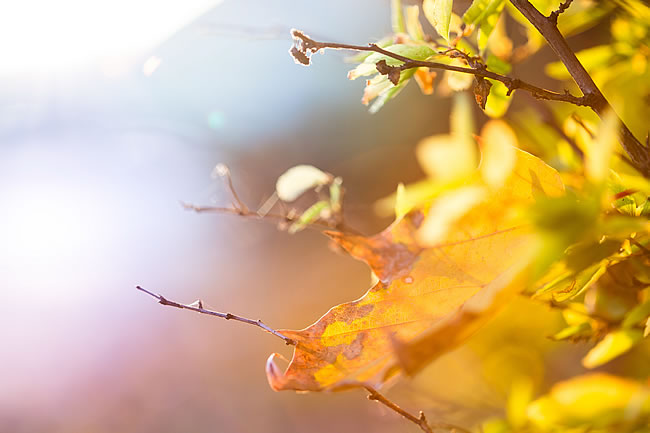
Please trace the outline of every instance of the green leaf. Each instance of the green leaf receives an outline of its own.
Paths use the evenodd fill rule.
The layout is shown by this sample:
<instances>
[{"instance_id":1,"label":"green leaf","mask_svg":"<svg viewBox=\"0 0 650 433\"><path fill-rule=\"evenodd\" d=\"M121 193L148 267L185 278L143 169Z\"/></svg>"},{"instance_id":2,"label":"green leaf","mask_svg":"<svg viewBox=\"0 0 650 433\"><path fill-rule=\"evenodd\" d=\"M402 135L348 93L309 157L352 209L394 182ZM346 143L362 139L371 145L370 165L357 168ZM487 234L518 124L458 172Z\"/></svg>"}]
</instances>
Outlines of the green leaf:
<instances>
[{"instance_id":1,"label":"green leaf","mask_svg":"<svg viewBox=\"0 0 650 433\"><path fill-rule=\"evenodd\" d=\"M474 0L468 9L467 9L462 18L463 22L470 25L476 25L480 23L485 17L499 8L500 4L504 2L504 0Z\"/></svg>"},{"instance_id":2,"label":"green leaf","mask_svg":"<svg viewBox=\"0 0 650 433\"><path fill-rule=\"evenodd\" d=\"M365 58L364 62L348 73L348 78L353 80L359 77L370 75L377 73L376 63L382 60L386 61L388 66L401 66L403 62L380 53L374 53ZM415 60L424 60L436 54L435 50L426 45L418 45L397 44L384 48L388 51ZM401 72L403 76L409 70Z\"/></svg>"},{"instance_id":3,"label":"green leaf","mask_svg":"<svg viewBox=\"0 0 650 433\"><path fill-rule=\"evenodd\" d=\"M582 360L583 366L587 368L594 368L604 364L628 351L637 343L643 339L643 331L636 329L621 329L609 333L594 347L588 353Z\"/></svg>"},{"instance_id":4,"label":"green leaf","mask_svg":"<svg viewBox=\"0 0 650 433\"><path fill-rule=\"evenodd\" d=\"M486 105L485 112L487 115L493 118L500 118L505 114L512 100L512 96L507 95L508 91L507 87L502 83L500 81L488 80L493 84L490 90Z\"/></svg>"},{"instance_id":5,"label":"green leaf","mask_svg":"<svg viewBox=\"0 0 650 433\"><path fill-rule=\"evenodd\" d=\"M447 41L449 42L449 32L452 10L453 0L423 0L422 8L425 15L428 20L441 37L442 36Z\"/></svg>"},{"instance_id":6,"label":"green leaf","mask_svg":"<svg viewBox=\"0 0 650 433\"><path fill-rule=\"evenodd\" d=\"M463 16L463 21L467 24L480 27L477 39L480 51L483 52L487 46L487 42L490 35L494 29L501 13L505 5L505 0L474 0L472 4L467 10Z\"/></svg>"},{"instance_id":7,"label":"green leaf","mask_svg":"<svg viewBox=\"0 0 650 433\"><path fill-rule=\"evenodd\" d=\"M579 324L569 326L563 329L552 336L551 335L551 339L558 341L565 340L571 337L582 335L592 330L591 326L588 322L584 322Z\"/></svg>"},{"instance_id":8,"label":"green leaf","mask_svg":"<svg viewBox=\"0 0 650 433\"><path fill-rule=\"evenodd\" d=\"M378 111L384 106L386 102L395 97L406 85L410 79L414 74L417 69L413 68L403 71L402 71L398 85L390 87L381 92L375 101L369 108L369 112L374 114Z\"/></svg>"},{"instance_id":9,"label":"green leaf","mask_svg":"<svg viewBox=\"0 0 650 433\"><path fill-rule=\"evenodd\" d=\"M342 201L342 177L335 177L330 186L330 201L332 210L335 214L341 211L342 205L341 201Z\"/></svg>"},{"instance_id":10,"label":"green leaf","mask_svg":"<svg viewBox=\"0 0 650 433\"><path fill-rule=\"evenodd\" d=\"M646 320L650 315L650 299L634 307L626 316L622 323L622 327L626 328L630 328Z\"/></svg>"},{"instance_id":11,"label":"green leaf","mask_svg":"<svg viewBox=\"0 0 650 433\"><path fill-rule=\"evenodd\" d=\"M479 26L479 31L477 37L477 41L479 48L479 50L483 53L487 47L489 38L497 24L505 5L505 1L502 0L495 11L489 13L481 22Z\"/></svg>"},{"instance_id":12,"label":"green leaf","mask_svg":"<svg viewBox=\"0 0 650 433\"><path fill-rule=\"evenodd\" d=\"M489 70L495 72L499 74L506 75L510 72L512 68L511 64L501 59L494 55L491 54L487 56L486 65Z\"/></svg>"},{"instance_id":13,"label":"green leaf","mask_svg":"<svg viewBox=\"0 0 650 433\"><path fill-rule=\"evenodd\" d=\"M615 46L610 44L606 45L602 45L586 49L576 53L576 55L584 67L589 71L600 68L606 67L616 54ZM547 65L545 69L547 75L558 80L564 80L572 78L570 74L562 62L555 62Z\"/></svg>"},{"instance_id":14,"label":"green leaf","mask_svg":"<svg viewBox=\"0 0 650 433\"><path fill-rule=\"evenodd\" d=\"M612 2L604 1L594 2L593 5L588 2L583 2L588 6L582 6L578 3L561 15L558 20L558 27L561 33L566 37L585 31L597 25L615 6Z\"/></svg>"},{"instance_id":15,"label":"green leaf","mask_svg":"<svg viewBox=\"0 0 650 433\"><path fill-rule=\"evenodd\" d=\"M402 4L401 0L391 0L391 17L392 27L393 33L405 33L404 17L402 11Z\"/></svg>"},{"instance_id":16,"label":"green leaf","mask_svg":"<svg viewBox=\"0 0 650 433\"><path fill-rule=\"evenodd\" d=\"M308 225L319 219L323 212L330 209L330 202L325 200L317 202L307 209L303 213L298 220L291 225L288 230L289 234L293 234L304 229Z\"/></svg>"}]
</instances>

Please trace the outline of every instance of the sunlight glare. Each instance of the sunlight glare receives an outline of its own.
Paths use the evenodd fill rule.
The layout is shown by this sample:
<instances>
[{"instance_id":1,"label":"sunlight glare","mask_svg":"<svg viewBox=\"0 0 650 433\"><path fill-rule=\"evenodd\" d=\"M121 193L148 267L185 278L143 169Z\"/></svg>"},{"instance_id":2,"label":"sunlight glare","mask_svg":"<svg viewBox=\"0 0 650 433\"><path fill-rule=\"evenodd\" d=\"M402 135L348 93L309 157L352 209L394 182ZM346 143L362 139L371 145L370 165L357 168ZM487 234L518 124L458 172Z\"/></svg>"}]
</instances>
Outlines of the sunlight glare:
<instances>
[{"instance_id":1,"label":"sunlight glare","mask_svg":"<svg viewBox=\"0 0 650 433\"><path fill-rule=\"evenodd\" d=\"M133 1L124 0L102 1L67 0L57 1L43 0L0 1L0 54L4 60L1 75L25 73L44 74L55 72L67 72L97 63L107 62L115 63L116 59L127 59L132 56L139 55L168 38L210 8L218 4L222 0L186 0L181 2L145 0Z\"/></svg>"}]
</instances>

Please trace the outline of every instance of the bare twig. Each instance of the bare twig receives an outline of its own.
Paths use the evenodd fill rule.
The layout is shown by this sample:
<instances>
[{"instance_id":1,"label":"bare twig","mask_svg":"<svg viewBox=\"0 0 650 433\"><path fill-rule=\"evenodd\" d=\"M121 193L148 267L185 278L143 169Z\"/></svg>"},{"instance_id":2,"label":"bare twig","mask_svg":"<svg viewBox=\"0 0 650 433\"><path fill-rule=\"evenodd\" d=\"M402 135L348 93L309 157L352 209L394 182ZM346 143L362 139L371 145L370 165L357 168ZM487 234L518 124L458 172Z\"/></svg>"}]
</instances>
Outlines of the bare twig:
<instances>
[{"instance_id":1,"label":"bare twig","mask_svg":"<svg viewBox=\"0 0 650 433\"><path fill-rule=\"evenodd\" d=\"M239 197L236 191L232 182L232 178L230 173L230 169L224 164L220 163L215 166L213 172L213 176L222 178L226 186L229 190L233 196L234 202L237 208L244 212L248 212L248 208L242 201Z\"/></svg>"},{"instance_id":2,"label":"bare twig","mask_svg":"<svg viewBox=\"0 0 650 433\"><path fill-rule=\"evenodd\" d=\"M568 9L571 4L573 0L564 0L559 6L557 10L553 11L548 18L557 25L558 18L560 14L561 14Z\"/></svg>"},{"instance_id":3,"label":"bare twig","mask_svg":"<svg viewBox=\"0 0 650 433\"><path fill-rule=\"evenodd\" d=\"M241 209L234 207L204 206L195 205L190 203L180 202L181 206L185 209L199 213L210 213L229 214L236 215L240 217L262 220L275 220L281 223L292 224L299 220L300 215L269 213L262 214L253 211ZM309 223L306 227L311 229L320 230L324 229L335 230L348 234L362 234L358 231L348 226L341 222L337 222L336 224L332 224L327 221L317 220Z\"/></svg>"},{"instance_id":4,"label":"bare twig","mask_svg":"<svg viewBox=\"0 0 650 433\"><path fill-rule=\"evenodd\" d=\"M416 416L409 412L403 409L395 403L390 400L371 386L367 385L363 387L369 392L368 399L371 400L376 401L382 404L418 426L424 433L432 433L436 430L445 430L451 433L471 433L467 430L458 426L446 423L432 423L427 420L426 417L422 411Z\"/></svg>"},{"instance_id":5,"label":"bare twig","mask_svg":"<svg viewBox=\"0 0 650 433\"><path fill-rule=\"evenodd\" d=\"M223 313L203 308L203 304L201 300L196 301L195 303L190 305L168 300L164 296L152 292L140 286L136 286L136 289L141 291L149 295L158 300L161 305L171 306L177 308L190 310L199 313L222 318L228 320L233 320L259 327L265 331L281 339L288 345L296 345L296 342L290 338L269 327L260 320L253 320L229 313Z\"/></svg>"},{"instance_id":6,"label":"bare twig","mask_svg":"<svg viewBox=\"0 0 650 433\"><path fill-rule=\"evenodd\" d=\"M549 45L561 60L584 95L580 99L589 107L601 117L607 112L613 109L582 64L578 59L557 27L557 20L553 18L553 14L547 18L540 12L527 0L509 0L539 32L545 38ZM634 166L638 170L646 177L650 178L650 153L649 148L643 145L632 133L619 118L620 125L619 132L619 139ZM565 10L568 6L564 7L566 0L559 8Z\"/></svg>"},{"instance_id":7,"label":"bare twig","mask_svg":"<svg viewBox=\"0 0 650 433\"><path fill-rule=\"evenodd\" d=\"M572 96L568 91L559 93L544 89L515 78L498 74L488 70L482 65L474 67L463 67L435 62L416 60L393 53L374 44L364 46L327 42L319 42L312 39L300 31L295 29L291 31L296 44L290 52L296 61L307 66L310 62L310 55L320 50L329 49L339 49L356 51L375 52L403 62L401 66L386 66L378 72L388 74L392 72L421 67L451 71L473 75L478 78L486 78L502 82L508 89L508 95L517 90L524 90L532 94L535 98L540 99L567 102L581 107L589 104L589 98Z\"/></svg>"},{"instance_id":8,"label":"bare twig","mask_svg":"<svg viewBox=\"0 0 650 433\"><path fill-rule=\"evenodd\" d=\"M235 189L231 178L230 169L224 164L220 163L215 166L212 174L215 178L220 177L229 191L232 197L231 207L211 206L200 206L189 203L179 202L184 209L194 211L198 213L205 213L209 212L216 213L237 215L237 216L263 220L277 220L279 224L290 225L299 222L301 215L296 213L292 210L283 209L284 213L272 213L271 210L278 202L283 206L283 202L278 200L276 193L268 200L256 211L251 211L240 198ZM324 219L317 219L304 225L304 228L337 230L343 233L356 234L360 234L358 231L346 225L343 218L342 202L339 206L338 212L332 212L332 216ZM343 195L343 189L340 188L341 200ZM335 182L337 178L332 177Z\"/></svg>"}]
</instances>

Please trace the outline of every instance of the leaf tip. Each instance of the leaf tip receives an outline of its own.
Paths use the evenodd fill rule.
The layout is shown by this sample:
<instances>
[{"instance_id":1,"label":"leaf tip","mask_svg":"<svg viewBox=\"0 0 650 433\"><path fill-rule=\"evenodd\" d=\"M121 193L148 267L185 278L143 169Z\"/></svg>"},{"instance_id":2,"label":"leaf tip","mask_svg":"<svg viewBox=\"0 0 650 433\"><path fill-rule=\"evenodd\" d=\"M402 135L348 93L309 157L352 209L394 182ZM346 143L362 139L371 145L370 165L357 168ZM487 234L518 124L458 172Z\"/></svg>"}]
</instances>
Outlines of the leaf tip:
<instances>
[{"instance_id":1,"label":"leaf tip","mask_svg":"<svg viewBox=\"0 0 650 433\"><path fill-rule=\"evenodd\" d=\"M281 370L277 365L275 361L277 357L282 357L277 353L272 353L267 360L265 368L268 382L271 388L275 391L280 391L285 389L286 384L286 380L284 374Z\"/></svg>"}]
</instances>

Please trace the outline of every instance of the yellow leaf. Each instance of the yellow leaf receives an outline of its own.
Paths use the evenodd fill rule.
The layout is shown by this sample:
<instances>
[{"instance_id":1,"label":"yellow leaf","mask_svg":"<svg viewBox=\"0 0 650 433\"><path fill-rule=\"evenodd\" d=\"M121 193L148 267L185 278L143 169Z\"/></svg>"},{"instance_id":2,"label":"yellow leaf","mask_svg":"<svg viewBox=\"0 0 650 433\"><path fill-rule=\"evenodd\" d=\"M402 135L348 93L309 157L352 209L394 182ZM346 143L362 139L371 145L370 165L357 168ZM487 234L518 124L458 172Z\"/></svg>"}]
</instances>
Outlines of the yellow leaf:
<instances>
[{"instance_id":1,"label":"yellow leaf","mask_svg":"<svg viewBox=\"0 0 650 433\"><path fill-rule=\"evenodd\" d=\"M275 354L267 362L267 377L272 388L315 391L344 389L365 384L378 386L400 372L413 373L438 356L464 341L516 294L527 281L526 270L535 249L531 239L531 229L509 211L512 206L529 205L541 194L558 195L563 193L563 186L556 171L531 155L517 149L517 162L512 174L503 185L450 225L449 230L435 247L424 247L417 242L417 234L424 220L427 208L414 210L377 235L370 237L332 232L326 233L353 256L367 263L380 281L358 300L334 307L313 325L298 331L279 331L298 342L287 370L283 372L275 363Z\"/></svg>"},{"instance_id":2,"label":"yellow leaf","mask_svg":"<svg viewBox=\"0 0 650 433\"><path fill-rule=\"evenodd\" d=\"M424 246L434 246L444 239L453 223L459 219L478 204L485 197L486 192L483 188L475 186L470 186L450 192L439 197L432 205L425 220L419 230L417 236L418 242Z\"/></svg>"},{"instance_id":3,"label":"yellow leaf","mask_svg":"<svg viewBox=\"0 0 650 433\"><path fill-rule=\"evenodd\" d=\"M617 143L617 132L619 124L618 117L611 109L604 117L596 138L586 149L585 160L585 170L587 178L596 184L602 183L606 179L609 172L610 161Z\"/></svg>"},{"instance_id":4,"label":"yellow leaf","mask_svg":"<svg viewBox=\"0 0 650 433\"><path fill-rule=\"evenodd\" d=\"M480 166L481 174L486 183L492 187L498 187L502 185L505 180L510 174L514 166L516 158L515 150L517 147L517 139L513 131L505 122L498 120L493 120L486 123L482 130L480 143L482 156Z\"/></svg>"},{"instance_id":5,"label":"yellow leaf","mask_svg":"<svg viewBox=\"0 0 650 433\"><path fill-rule=\"evenodd\" d=\"M396 191L395 208L395 214L396 220L400 219L410 211L411 207L408 202L405 196L405 188L403 183L399 183Z\"/></svg>"},{"instance_id":6,"label":"yellow leaf","mask_svg":"<svg viewBox=\"0 0 650 433\"><path fill-rule=\"evenodd\" d=\"M430 70L426 68L418 68L414 75L416 82L424 95L429 95L433 94L434 90L433 84L437 74L435 71Z\"/></svg>"},{"instance_id":7,"label":"yellow leaf","mask_svg":"<svg viewBox=\"0 0 650 433\"><path fill-rule=\"evenodd\" d=\"M451 133L432 136L421 140L416 150L416 155L420 164L427 175L437 181L445 182L465 178L475 171L478 158L477 148L472 138L474 130L471 106L466 95L462 94L457 94L454 99L454 103L450 118L450 127Z\"/></svg>"},{"instance_id":8,"label":"yellow leaf","mask_svg":"<svg viewBox=\"0 0 650 433\"><path fill-rule=\"evenodd\" d=\"M642 416L647 416L650 411L650 389L634 381L602 373L593 373L573 378L557 384L552 388L549 394L538 399L529 405L527 411L528 417L531 421L544 430L561 427L582 427L603 428L625 422L632 423Z\"/></svg>"},{"instance_id":9,"label":"yellow leaf","mask_svg":"<svg viewBox=\"0 0 650 433\"><path fill-rule=\"evenodd\" d=\"M620 329L606 335L596 346L592 348L582 361L582 364L587 368L594 368L604 364L628 351L643 338L643 331L636 329Z\"/></svg>"},{"instance_id":10,"label":"yellow leaf","mask_svg":"<svg viewBox=\"0 0 650 433\"><path fill-rule=\"evenodd\" d=\"M452 10L453 0L424 0L422 4L423 12L428 20L435 29L439 35L443 37L447 41L449 41L449 32Z\"/></svg>"},{"instance_id":11,"label":"yellow leaf","mask_svg":"<svg viewBox=\"0 0 650 433\"><path fill-rule=\"evenodd\" d=\"M450 71L446 71L445 74L449 88L454 91L459 92L470 88L474 80L473 75L465 73L459 72ZM453 59L448 63L453 66L463 67L467 67L467 65L458 59Z\"/></svg>"},{"instance_id":12,"label":"yellow leaf","mask_svg":"<svg viewBox=\"0 0 650 433\"><path fill-rule=\"evenodd\" d=\"M424 34L419 18L419 12L420 8L416 5L411 6L406 6L406 30L410 37L414 40L424 40Z\"/></svg>"},{"instance_id":13,"label":"yellow leaf","mask_svg":"<svg viewBox=\"0 0 650 433\"><path fill-rule=\"evenodd\" d=\"M418 145L416 151L416 155L421 166L427 175L435 180L444 181L450 181L454 179L465 177L473 173L477 165L477 153L476 146L469 140L453 135L442 134L423 139Z\"/></svg>"}]
</instances>

